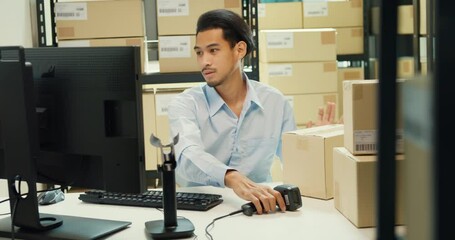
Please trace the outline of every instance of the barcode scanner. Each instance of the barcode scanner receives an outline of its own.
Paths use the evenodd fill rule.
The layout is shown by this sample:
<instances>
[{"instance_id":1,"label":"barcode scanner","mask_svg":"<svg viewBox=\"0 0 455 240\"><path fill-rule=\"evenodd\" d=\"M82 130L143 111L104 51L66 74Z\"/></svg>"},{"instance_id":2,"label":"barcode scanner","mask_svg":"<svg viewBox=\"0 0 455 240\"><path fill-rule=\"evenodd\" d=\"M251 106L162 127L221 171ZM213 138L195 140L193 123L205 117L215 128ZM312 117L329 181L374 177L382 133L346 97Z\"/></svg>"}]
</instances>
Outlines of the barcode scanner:
<instances>
[{"instance_id":1,"label":"barcode scanner","mask_svg":"<svg viewBox=\"0 0 455 240\"><path fill-rule=\"evenodd\" d=\"M294 211L302 207L302 201L300 191L298 187L290 184L283 184L275 187L274 190L280 192L284 199L286 207L286 211ZM256 211L256 209L253 203L249 202L250 203L243 204L241 207L243 214L247 215L248 216L252 216Z\"/></svg>"}]
</instances>

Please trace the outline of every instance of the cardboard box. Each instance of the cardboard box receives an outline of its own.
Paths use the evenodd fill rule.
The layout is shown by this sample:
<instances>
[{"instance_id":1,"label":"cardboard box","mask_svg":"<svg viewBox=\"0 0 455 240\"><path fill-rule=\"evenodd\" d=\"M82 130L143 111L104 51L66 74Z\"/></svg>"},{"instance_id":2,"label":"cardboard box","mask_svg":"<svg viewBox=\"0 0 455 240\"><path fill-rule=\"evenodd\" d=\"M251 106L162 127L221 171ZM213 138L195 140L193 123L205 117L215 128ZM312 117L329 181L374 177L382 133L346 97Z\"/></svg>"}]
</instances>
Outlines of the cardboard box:
<instances>
[{"instance_id":1,"label":"cardboard box","mask_svg":"<svg viewBox=\"0 0 455 240\"><path fill-rule=\"evenodd\" d=\"M414 58L412 57L399 57L397 60L397 78L406 78L408 79L414 76L414 70L415 72L414 63Z\"/></svg>"},{"instance_id":2,"label":"cardboard box","mask_svg":"<svg viewBox=\"0 0 455 240\"><path fill-rule=\"evenodd\" d=\"M288 100L293 108L295 119L297 125L301 125L303 126L310 121L317 122L318 118L318 111L320 107L325 107L328 101L338 104L338 94L335 92L331 93L304 94L286 95L285 96ZM335 119L338 119L339 116L337 112L336 113Z\"/></svg>"},{"instance_id":3,"label":"cardboard box","mask_svg":"<svg viewBox=\"0 0 455 240\"><path fill-rule=\"evenodd\" d=\"M301 62L279 63L259 63L259 67L260 75L259 80L272 86L280 90L284 94L296 94L319 93L333 92L337 91L337 61L331 61L329 62Z\"/></svg>"},{"instance_id":4,"label":"cardboard box","mask_svg":"<svg viewBox=\"0 0 455 240\"><path fill-rule=\"evenodd\" d=\"M303 28L302 2L278 2L276 3L258 3L258 21L257 25L259 30L272 29L299 29ZM279 21L276 20L279 19Z\"/></svg>"},{"instance_id":5,"label":"cardboard box","mask_svg":"<svg viewBox=\"0 0 455 240\"><path fill-rule=\"evenodd\" d=\"M377 96L378 80L350 80L343 82L343 117L345 129L344 140L344 145L349 151L355 155L372 154L376 154L377 150ZM398 103L397 106L397 135L396 139L397 143L396 147L397 153L403 153L403 128L401 114L402 104ZM397 80L397 88L400 88L402 80Z\"/></svg>"},{"instance_id":6,"label":"cardboard box","mask_svg":"<svg viewBox=\"0 0 455 240\"><path fill-rule=\"evenodd\" d=\"M339 114L339 116L343 116L343 81L348 80L364 80L364 68L362 67L344 67L342 68L338 68L338 75L337 92L339 97L338 98L337 110Z\"/></svg>"},{"instance_id":7,"label":"cardboard box","mask_svg":"<svg viewBox=\"0 0 455 240\"><path fill-rule=\"evenodd\" d=\"M427 75L428 67L428 66L426 61L422 61L420 62L421 66L421 74L423 75Z\"/></svg>"},{"instance_id":8,"label":"cardboard box","mask_svg":"<svg viewBox=\"0 0 455 240\"><path fill-rule=\"evenodd\" d=\"M112 46L140 46L142 73L147 72L148 60L148 54L146 41L145 37L134 37L132 38L118 38L96 39L91 39L69 40L62 40L58 42L58 47L91 47Z\"/></svg>"},{"instance_id":9,"label":"cardboard box","mask_svg":"<svg viewBox=\"0 0 455 240\"><path fill-rule=\"evenodd\" d=\"M337 50L336 48L337 55L358 54L363 54L364 50L364 32L363 27L347 27L345 28L336 28L337 36Z\"/></svg>"},{"instance_id":10,"label":"cardboard box","mask_svg":"<svg viewBox=\"0 0 455 240\"><path fill-rule=\"evenodd\" d=\"M302 195L309 197L324 199L329 199L333 198L333 181L332 168L333 148L343 146L343 137L344 127L339 123L334 125L327 125L287 132L282 135L283 157L283 182L297 185Z\"/></svg>"},{"instance_id":11,"label":"cardboard box","mask_svg":"<svg viewBox=\"0 0 455 240\"><path fill-rule=\"evenodd\" d=\"M332 28L326 28L322 29L297 29L275 30L259 30L259 60L262 62L267 62L271 63L276 62L311 62L336 61L336 30Z\"/></svg>"},{"instance_id":12,"label":"cardboard box","mask_svg":"<svg viewBox=\"0 0 455 240\"><path fill-rule=\"evenodd\" d=\"M424 0L419 0L419 4L420 10L419 15L420 23L420 27L419 31L421 35L426 35L427 33L427 22L426 13L427 9L426 2L428 1Z\"/></svg>"},{"instance_id":13,"label":"cardboard box","mask_svg":"<svg viewBox=\"0 0 455 240\"><path fill-rule=\"evenodd\" d=\"M397 33L400 34L413 34L414 32L413 24L414 20L413 5L401 5L397 7ZM372 25L372 33L375 34L379 34L380 30L380 8L378 7L372 7L371 10L371 15L372 23L377 23Z\"/></svg>"},{"instance_id":14,"label":"cardboard box","mask_svg":"<svg viewBox=\"0 0 455 240\"><path fill-rule=\"evenodd\" d=\"M158 35L164 36L167 35L191 35L196 33L196 27L197 21L200 15L210 10L225 8L235 12L242 16L241 0L183 0L178 1L174 0L156 0Z\"/></svg>"},{"instance_id":15,"label":"cardboard box","mask_svg":"<svg viewBox=\"0 0 455 240\"><path fill-rule=\"evenodd\" d=\"M400 5L401 6L398 6L397 18L398 24L397 28L398 34L413 34L414 32L414 9L413 5Z\"/></svg>"},{"instance_id":16,"label":"cardboard box","mask_svg":"<svg viewBox=\"0 0 455 240\"><path fill-rule=\"evenodd\" d=\"M163 73L176 72L198 72L201 70L198 64L196 55L193 49L195 45L195 35L190 35L186 36L159 36L158 41L158 51L159 71Z\"/></svg>"},{"instance_id":17,"label":"cardboard box","mask_svg":"<svg viewBox=\"0 0 455 240\"><path fill-rule=\"evenodd\" d=\"M401 78L408 79L416 74L415 73L415 66L413 57L400 57L398 58L397 59L397 78ZM369 61L370 71L370 75L372 79L377 79L379 74L378 70L379 62L377 58L370 58ZM424 61L426 64L426 56L425 58L421 58L420 61ZM423 73L424 69L422 69Z\"/></svg>"},{"instance_id":18,"label":"cardboard box","mask_svg":"<svg viewBox=\"0 0 455 240\"><path fill-rule=\"evenodd\" d=\"M378 159L376 155L354 156L345 147L335 147L333 150L333 162L334 202L335 208L339 211L358 228L367 227L376 227L376 213L377 185L376 168ZM396 155L396 161L396 215L395 222L398 226L404 224L404 176L403 172L404 168L404 155Z\"/></svg>"},{"instance_id":19,"label":"cardboard box","mask_svg":"<svg viewBox=\"0 0 455 240\"><path fill-rule=\"evenodd\" d=\"M326 28L349 27L356 27L363 26L363 0L350 0L348 1L304 1L302 11L303 9L303 28Z\"/></svg>"},{"instance_id":20,"label":"cardboard box","mask_svg":"<svg viewBox=\"0 0 455 240\"><path fill-rule=\"evenodd\" d=\"M60 2L55 3L56 23L57 38L60 40L77 39L110 38L123 37L141 37L146 35L144 19L144 9L142 1L122 1L101 1L79 2Z\"/></svg>"}]
</instances>

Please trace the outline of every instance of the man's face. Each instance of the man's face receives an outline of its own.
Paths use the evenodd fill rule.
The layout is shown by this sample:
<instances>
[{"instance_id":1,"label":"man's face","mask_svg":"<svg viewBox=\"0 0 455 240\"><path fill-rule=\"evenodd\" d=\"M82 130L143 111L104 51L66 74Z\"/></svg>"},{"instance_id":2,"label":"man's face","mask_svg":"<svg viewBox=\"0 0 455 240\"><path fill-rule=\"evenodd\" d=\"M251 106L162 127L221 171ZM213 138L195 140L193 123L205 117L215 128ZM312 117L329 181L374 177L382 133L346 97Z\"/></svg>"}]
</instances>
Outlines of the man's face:
<instances>
[{"instance_id":1,"label":"man's face","mask_svg":"<svg viewBox=\"0 0 455 240\"><path fill-rule=\"evenodd\" d=\"M196 53L198 63L201 69L202 74L209 86L215 87L221 85L240 69L241 64L240 63L243 56L239 50L239 42L232 49L228 41L223 38L223 29L212 29L204 31L198 33L196 37L196 43L194 49Z\"/></svg>"}]
</instances>

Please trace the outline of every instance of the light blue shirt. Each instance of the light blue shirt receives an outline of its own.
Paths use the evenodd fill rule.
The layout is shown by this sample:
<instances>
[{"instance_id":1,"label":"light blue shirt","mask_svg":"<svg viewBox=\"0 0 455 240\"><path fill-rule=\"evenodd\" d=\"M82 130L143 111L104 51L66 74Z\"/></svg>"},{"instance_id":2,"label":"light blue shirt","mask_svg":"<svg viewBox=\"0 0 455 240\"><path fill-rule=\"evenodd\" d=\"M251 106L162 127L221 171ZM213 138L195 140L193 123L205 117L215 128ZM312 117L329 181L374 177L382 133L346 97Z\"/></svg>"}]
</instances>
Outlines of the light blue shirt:
<instances>
[{"instance_id":1,"label":"light blue shirt","mask_svg":"<svg viewBox=\"0 0 455 240\"><path fill-rule=\"evenodd\" d=\"M224 177L227 169L234 169L245 175L254 182L268 182L272 180L270 171L275 155L281 158L281 136L283 132L296 129L293 111L290 104L278 90L262 83L248 79L244 74L244 79L247 83L247 95L239 118L230 109L214 88L205 84L187 89L175 97L168 106L168 114L172 137L179 134L179 140L175 147L175 156L177 161L176 176L177 183L181 186L187 186L210 185L224 188Z\"/></svg>"}]
</instances>

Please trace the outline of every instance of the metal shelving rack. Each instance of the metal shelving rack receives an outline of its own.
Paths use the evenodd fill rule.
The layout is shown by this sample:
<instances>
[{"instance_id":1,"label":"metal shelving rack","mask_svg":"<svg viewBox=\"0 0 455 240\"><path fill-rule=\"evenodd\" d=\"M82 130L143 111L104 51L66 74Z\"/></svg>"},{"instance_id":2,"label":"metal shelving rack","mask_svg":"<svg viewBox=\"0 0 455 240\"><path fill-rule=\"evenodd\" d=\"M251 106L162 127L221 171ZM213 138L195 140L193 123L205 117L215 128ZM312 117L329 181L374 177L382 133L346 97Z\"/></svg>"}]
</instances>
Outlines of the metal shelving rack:
<instances>
[{"instance_id":1,"label":"metal shelving rack","mask_svg":"<svg viewBox=\"0 0 455 240\"><path fill-rule=\"evenodd\" d=\"M49 3L50 9L54 9L54 6L57 0L35 0L36 2L37 33L38 39L38 46L41 47L48 47L57 46L57 41L55 27L55 13L54 11L50 11L51 20L50 25L46 24L46 3ZM48 41L46 33L48 28L51 28L51 39L52 40Z\"/></svg>"}]
</instances>

